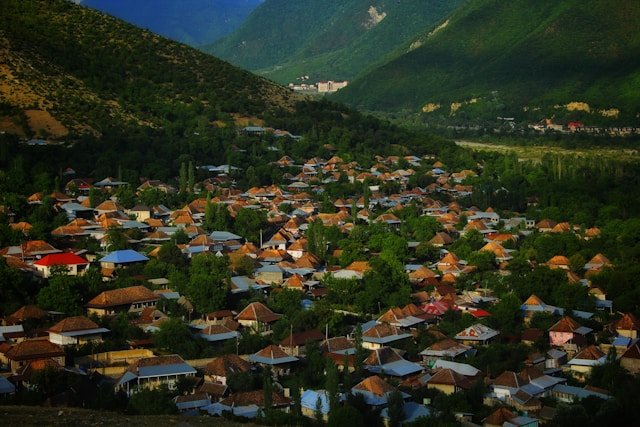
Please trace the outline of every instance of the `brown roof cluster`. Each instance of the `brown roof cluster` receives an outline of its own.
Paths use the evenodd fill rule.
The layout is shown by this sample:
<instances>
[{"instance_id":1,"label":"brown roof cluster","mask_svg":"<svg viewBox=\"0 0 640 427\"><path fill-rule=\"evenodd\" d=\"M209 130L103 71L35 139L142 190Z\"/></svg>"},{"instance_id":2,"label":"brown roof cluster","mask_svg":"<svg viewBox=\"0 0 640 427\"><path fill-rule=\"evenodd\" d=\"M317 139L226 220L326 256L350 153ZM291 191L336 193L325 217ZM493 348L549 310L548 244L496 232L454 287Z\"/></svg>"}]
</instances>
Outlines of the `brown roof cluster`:
<instances>
[{"instance_id":1,"label":"brown roof cluster","mask_svg":"<svg viewBox=\"0 0 640 427\"><path fill-rule=\"evenodd\" d=\"M597 360L601 358L606 355L597 347L593 345L585 348L575 355L574 359L583 360Z\"/></svg>"},{"instance_id":2,"label":"brown roof cluster","mask_svg":"<svg viewBox=\"0 0 640 427\"><path fill-rule=\"evenodd\" d=\"M73 317L65 318L50 328L48 332L61 333L75 331L90 330L100 328L97 324L88 318L84 316L77 316Z\"/></svg>"},{"instance_id":3,"label":"brown roof cluster","mask_svg":"<svg viewBox=\"0 0 640 427\"><path fill-rule=\"evenodd\" d=\"M141 302L154 301L158 301L160 297L144 286L135 286L124 288L111 290L103 292L88 302L87 307L100 308L120 306Z\"/></svg>"},{"instance_id":4,"label":"brown roof cluster","mask_svg":"<svg viewBox=\"0 0 640 427\"><path fill-rule=\"evenodd\" d=\"M615 329L619 330L640 331L640 321L631 313L625 313L622 318L618 320L615 324Z\"/></svg>"},{"instance_id":5,"label":"brown roof cluster","mask_svg":"<svg viewBox=\"0 0 640 427\"><path fill-rule=\"evenodd\" d=\"M561 332L570 333L574 332L582 326L569 316L565 316L562 318L552 326L549 328L549 332Z\"/></svg>"},{"instance_id":6,"label":"brown roof cluster","mask_svg":"<svg viewBox=\"0 0 640 427\"><path fill-rule=\"evenodd\" d=\"M364 364L372 366L378 365L382 365L398 361L403 360L403 359L395 350L390 347L384 347L379 349L372 351L370 355L365 359Z\"/></svg>"},{"instance_id":7,"label":"brown roof cluster","mask_svg":"<svg viewBox=\"0 0 640 427\"><path fill-rule=\"evenodd\" d=\"M236 318L237 320L254 321L259 321L265 323L269 323L274 322L282 316L273 312L267 307L263 304L259 302L254 302L250 304L238 314Z\"/></svg>"},{"instance_id":8,"label":"brown roof cluster","mask_svg":"<svg viewBox=\"0 0 640 427\"><path fill-rule=\"evenodd\" d=\"M157 356L142 358L130 364L128 370L135 373L140 368L145 367L156 366L171 365L185 363L184 359L178 355L165 355L163 356Z\"/></svg>"},{"instance_id":9,"label":"brown roof cluster","mask_svg":"<svg viewBox=\"0 0 640 427\"><path fill-rule=\"evenodd\" d=\"M381 338L391 336L400 335L401 331L396 327L386 323L382 323L384 324L379 324L369 329L363 333L363 337L376 338Z\"/></svg>"},{"instance_id":10,"label":"brown roof cluster","mask_svg":"<svg viewBox=\"0 0 640 427\"><path fill-rule=\"evenodd\" d=\"M224 377L228 376L230 374L245 372L249 371L251 368L251 364L238 356L234 354L227 354L220 357L217 357L207 364L204 370L206 374Z\"/></svg>"},{"instance_id":11,"label":"brown roof cluster","mask_svg":"<svg viewBox=\"0 0 640 427\"><path fill-rule=\"evenodd\" d=\"M471 381L466 377L450 369L439 369L431 378L428 383L434 384L447 385L451 385L465 389L470 389L472 385Z\"/></svg>"},{"instance_id":12,"label":"brown roof cluster","mask_svg":"<svg viewBox=\"0 0 640 427\"><path fill-rule=\"evenodd\" d=\"M395 391L395 388L388 383L380 377L375 375L365 379L358 384L353 387L353 389L367 391L377 396L383 396L388 393Z\"/></svg>"},{"instance_id":13,"label":"brown roof cluster","mask_svg":"<svg viewBox=\"0 0 640 427\"><path fill-rule=\"evenodd\" d=\"M346 337L339 336L341 337L336 337L330 338L322 342L320 348L322 352L336 352L345 350L355 348L355 343Z\"/></svg>"},{"instance_id":14,"label":"brown roof cluster","mask_svg":"<svg viewBox=\"0 0 640 427\"><path fill-rule=\"evenodd\" d=\"M47 317L48 313L40 308L34 305L27 305L22 307L8 317L13 321L19 322L23 322L30 319L41 319Z\"/></svg>"},{"instance_id":15,"label":"brown roof cluster","mask_svg":"<svg viewBox=\"0 0 640 427\"><path fill-rule=\"evenodd\" d=\"M491 413L488 417L483 420L484 425L492 425L501 426L515 417L514 413L504 407L501 407Z\"/></svg>"},{"instance_id":16,"label":"brown roof cluster","mask_svg":"<svg viewBox=\"0 0 640 427\"><path fill-rule=\"evenodd\" d=\"M282 340L279 345L284 347L295 346L303 346L309 342L318 342L323 340L325 336L322 332L316 329L291 334Z\"/></svg>"},{"instance_id":17,"label":"brown roof cluster","mask_svg":"<svg viewBox=\"0 0 640 427\"><path fill-rule=\"evenodd\" d=\"M286 358L290 356L286 353L279 347L275 345L269 345L256 353L257 356L259 356L270 359L275 359Z\"/></svg>"},{"instance_id":18,"label":"brown roof cluster","mask_svg":"<svg viewBox=\"0 0 640 427\"><path fill-rule=\"evenodd\" d=\"M64 356L65 353L61 347L46 340L37 339L33 340L27 340L14 345L6 354L6 358L17 361L48 358Z\"/></svg>"}]
</instances>

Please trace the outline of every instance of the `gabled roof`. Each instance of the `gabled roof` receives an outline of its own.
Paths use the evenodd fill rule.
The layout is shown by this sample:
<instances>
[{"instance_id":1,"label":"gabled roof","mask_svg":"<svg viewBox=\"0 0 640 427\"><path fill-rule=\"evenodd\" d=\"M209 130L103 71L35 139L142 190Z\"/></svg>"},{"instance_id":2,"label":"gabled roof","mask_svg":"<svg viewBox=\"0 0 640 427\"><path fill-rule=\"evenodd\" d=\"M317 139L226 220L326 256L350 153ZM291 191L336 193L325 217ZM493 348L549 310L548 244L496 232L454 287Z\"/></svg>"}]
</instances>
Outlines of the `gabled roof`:
<instances>
[{"instance_id":1,"label":"gabled roof","mask_svg":"<svg viewBox=\"0 0 640 427\"><path fill-rule=\"evenodd\" d=\"M158 301L160 297L145 287L143 286L132 286L134 287L121 288L102 292L97 296L87 303L87 307L96 308L103 308L121 306L139 302Z\"/></svg>"},{"instance_id":2,"label":"gabled roof","mask_svg":"<svg viewBox=\"0 0 640 427\"><path fill-rule=\"evenodd\" d=\"M472 386L472 382L466 377L450 369L440 369L436 371L428 382L430 384L447 385L451 385L465 389L470 389Z\"/></svg>"},{"instance_id":3,"label":"gabled roof","mask_svg":"<svg viewBox=\"0 0 640 427\"><path fill-rule=\"evenodd\" d=\"M129 249L125 249L112 252L98 261L101 262L105 262L118 264L122 264L140 262L148 261L149 259L145 256L133 250Z\"/></svg>"},{"instance_id":4,"label":"gabled roof","mask_svg":"<svg viewBox=\"0 0 640 427\"><path fill-rule=\"evenodd\" d=\"M636 342L636 343L629 347L621 357L622 358L627 359L631 359L640 360L640 342Z\"/></svg>"},{"instance_id":5,"label":"gabled roof","mask_svg":"<svg viewBox=\"0 0 640 427\"><path fill-rule=\"evenodd\" d=\"M37 339L29 340L23 341L13 346L5 355L8 359L17 361L48 358L64 356L65 354L61 347L47 340Z\"/></svg>"},{"instance_id":6,"label":"gabled roof","mask_svg":"<svg viewBox=\"0 0 640 427\"><path fill-rule=\"evenodd\" d=\"M618 330L640 331L640 321L631 313L625 313L622 318L615 322L615 329Z\"/></svg>"},{"instance_id":7,"label":"gabled roof","mask_svg":"<svg viewBox=\"0 0 640 427\"><path fill-rule=\"evenodd\" d=\"M233 354L226 354L222 356L215 358L205 366L204 370L206 374L211 375L226 377L230 374L233 374L251 371L251 364L237 355Z\"/></svg>"},{"instance_id":8,"label":"gabled roof","mask_svg":"<svg viewBox=\"0 0 640 427\"><path fill-rule=\"evenodd\" d=\"M352 390L358 390L367 392L371 393L376 396L381 397L396 390L395 388L378 376L374 375L365 379L353 387Z\"/></svg>"},{"instance_id":9,"label":"gabled roof","mask_svg":"<svg viewBox=\"0 0 640 427\"><path fill-rule=\"evenodd\" d=\"M9 316L13 321L23 322L29 319L41 319L47 317L48 313L40 308L34 305L25 305Z\"/></svg>"},{"instance_id":10,"label":"gabled roof","mask_svg":"<svg viewBox=\"0 0 640 427\"><path fill-rule=\"evenodd\" d=\"M236 320L257 321L265 323L269 323L274 322L282 316L273 312L267 307L263 304L259 302L253 302L246 307L236 316Z\"/></svg>"},{"instance_id":11,"label":"gabled roof","mask_svg":"<svg viewBox=\"0 0 640 427\"><path fill-rule=\"evenodd\" d=\"M480 324L475 324L465 329L456 335L455 339L475 341L484 341L496 336L500 333L484 325Z\"/></svg>"},{"instance_id":12,"label":"gabled roof","mask_svg":"<svg viewBox=\"0 0 640 427\"><path fill-rule=\"evenodd\" d=\"M564 316L557 322L549 328L548 332L555 332L574 333L582 326L575 321L575 320L568 316Z\"/></svg>"},{"instance_id":13,"label":"gabled roof","mask_svg":"<svg viewBox=\"0 0 640 427\"><path fill-rule=\"evenodd\" d=\"M66 318L57 323L48 330L49 332L60 333L76 331L91 330L98 329L99 327L95 322L84 316L75 316Z\"/></svg>"},{"instance_id":14,"label":"gabled roof","mask_svg":"<svg viewBox=\"0 0 640 427\"><path fill-rule=\"evenodd\" d=\"M50 254L34 262L34 265L43 266L68 265L86 265L90 263L87 260L79 256L72 253L56 253L54 254Z\"/></svg>"},{"instance_id":15,"label":"gabled roof","mask_svg":"<svg viewBox=\"0 0 640 427\"><path fill-rule=\"evenodd\" d=\"M307 331L294 333L289 335L280 341L279 345L283 347L296 346L304 346L308 342L318 342L324 340L325 336L322 332L316 329L312 329Z\"/></svg>"},{"instance_id":16,"label":"gabled roof","mask_svg":"<svg viewBox=\"0 0 640 427\"><path fill-rule=\"evenodd\" d=\"M255 363L259 363L273 365L296 362L298 359L285 353L281 348L275 345L270 345L255 353L250 356L250 361Z\"/></svg>"}]
</instances>

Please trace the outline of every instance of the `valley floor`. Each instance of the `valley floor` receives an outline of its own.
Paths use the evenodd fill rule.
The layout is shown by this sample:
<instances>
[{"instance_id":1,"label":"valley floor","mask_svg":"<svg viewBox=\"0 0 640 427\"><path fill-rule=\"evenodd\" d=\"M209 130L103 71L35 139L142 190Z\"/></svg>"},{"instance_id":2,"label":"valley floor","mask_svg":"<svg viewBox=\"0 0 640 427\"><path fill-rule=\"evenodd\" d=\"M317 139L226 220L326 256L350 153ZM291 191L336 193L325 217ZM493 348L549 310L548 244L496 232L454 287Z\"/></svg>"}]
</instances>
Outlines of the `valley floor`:
<instances>
[{"instance_id":1,"label":"valley floor","mask_svg":"<svg viewBox=\"0 0 640 427\"><path fill-rule=\"evenodd\" d=\"M640 152L634 149L606 148L599 147L595 148L581 148L571 149L548 146L527 146L507 145L496 143L482 142L463 140L456 140L455 143L459 146L471 149L477 151L489 151L502 153L515 152L520 160L525 161L540 161L545 154L550 154L563 155L577 157L593 157L630 162L640 162Z\"/></svg>"}]
</instances>

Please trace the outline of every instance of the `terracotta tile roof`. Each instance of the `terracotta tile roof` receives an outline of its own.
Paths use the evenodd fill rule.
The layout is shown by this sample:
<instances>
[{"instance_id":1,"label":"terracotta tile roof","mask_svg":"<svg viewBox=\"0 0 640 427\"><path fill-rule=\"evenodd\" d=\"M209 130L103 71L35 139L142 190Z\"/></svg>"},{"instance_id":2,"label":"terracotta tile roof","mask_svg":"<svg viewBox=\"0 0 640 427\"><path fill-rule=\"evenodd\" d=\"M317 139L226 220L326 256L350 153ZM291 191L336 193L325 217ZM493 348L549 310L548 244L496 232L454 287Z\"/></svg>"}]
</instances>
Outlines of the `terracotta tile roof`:
<instances>
[{"instance_id":1,"label":"terracotta tile roof","mask_svg":"<svg viewBox=\"0 0 640 427\"><path fill-rule=\"evenodd\" d=\"M640 342L636 342L636 343L628 348L622 356L622 358L640 360Z\"/></svg>"},{"instance_id":2,"label":"terracotta tile roof","mask_svg":"<svg viewBox=\"0 0 640 427\"><path fill-rule=\"evenodd\" d=\"M61 333L66 332L87 330L100 328L97 324L88 318L84 316L77 316L73 317L70 317L62 320L50 328L48 332Z\"/></svg>"},{"instance_id":3,"label":"terracotta tile roof","mask_svg":"<svg viewBox=\"0 0 640 427\"><path fill-rule=\"evenodd\" d=\"M515 414L506 408L502 407L491 413L488 417L483 420L483 425L489 425L502 426L506 422L510 421L511 419L515 418Z\"/></svg>"},{"instance_id":4,"label":"terracotta tile roof","mask_svg":"<svg viewBox=\"0 0 640 427\"><path fill-rule=\"evenodd\" d=\"M327 340L323 341L320 347L322 352L336 352L345 350L355 348L355 343L346 337L339 336L341 337L334 337Z\"/></svg>"},{"instance_id":5,"label":"terracotta tile roof","mask_svg":"<svg viewBox=\"0 0 640 427\"><path fill-rule=\"evenodd\" d=\"M279 347L275 345L269 345L256 353L256 357L257 356L263 357L269 359L273 359L288 358L290 355L286 353Z\"/></svg>"},{"instance_id":6,"label":"terracotta tile roof","mask_svg":"<svg viewBox=\"0 0 640 427\"><path fill-rule=\"evenodd\" d=\"M431 384L449 385L453 385L464 389L468 389L472 387L471 381L466 377L450 369L439 369L431 378L428 382Z\"/></svg>"},{"instance_id":7,"label":"terracotta tile roof","mask_svg":"<svg viewBox=\"0 0 640 427\"><path fill-rule=\"evenodd\" d=\"M625 313L622 318L618 320L615 324L615 329L623 330L627 330L632 331L630 330L640 331L640 321L631 313Z\"/></svg>"},{"instance_id":8,"label":"terracotta tile roof","mask_svg":"<svg viewBox=\"0 0 640 427\"><path fill-rule=\"evenodd\" d=\"M250 304L238 314L236 318L237 320L254 321L259 321L265 323L270 323L276 321L282 316L273 312L267 307L263 304L259 302L254 302Z\"/></svg>"},{"instance_id":9,"label":"terracotta tile roof","mask_svg":"<svg viewBox=\"0 0 640 427\"><path fill-rule=\"evenodd\" d=\"M383 348L372 351L369 356L365 359L364 364L367 365L382 365L393 362L397 361L404 360L395 350L389 347L383 347Z\"/></svg>"},{"instance_id":10,"label":"terracotta tile roof","mask_svg":"<svg viewBox=\"0 0 640 427\"><path fill-rule=\"evenodd\" d=\"M363 333L363 337L377 338L381 338L391 336L400 335L402 332L397 327L384 323L382 324L379 324L369 329Z\"/></svg>"},{"instance_id":11,"label":"terracotta tile roof","mask_svg":"<svg viewBox=\"0 0 640 427\"><path fill-rule=\"evenodd\" d=\"M505 371L497 377L493 382L495 386L499 386L511 388L516 389L528 383L528 381L524 382L519 377L515 372L511 371Z\"/></svg>"},{"instance_id":12,"label":"terracotta tile roof","mask_svg":"<svg viewBox=\"0 0 640 427\"><path fill-rule=\"evenodd\" d=\"M283 347L296 346L304 346L308 342L318 342L324 340L325 336L322 332L316 329L306 331L302 332L294 333L288 336L281 341L280 341L279 345Z\"/></svg>"},{"instance_id":13,"label":"terracotta tile roof","mask_svg":"<svg viewBox=\"0 0 640 427\"><path fill-rule=\"evenodd\" d=\"M263 390L256 390L248 392L241 392L235 393L221 401L220 403L227 406L232 406L236 407L243 406L255 405L260 407L264 407L264 394ZM273 392L272 397L272 402L274 407L279 407L288 406L292 403L290 399Z\"/></svg>"},{"instance_id":14,"label":"terracotta tile roof","mask_svg":"<svg viewBox=\"0 0 640 427\"><path fill-rule=\"evenodd\" d=\"M522 334L521 339L523 341L535 341L542 337L544 333L545 332L540 329L536 328L529 328L525 330L524 330Z\"/></svg>"},{"instance_id":15,"label":"terracotta tile roof","mask_svg":"<svg viewBox=\"0 0 640 427\"><path fill-rule=\"evenodd\" d=\"M572 333L582 326L569 316L565 316L548 329L549 332L559 332Z\"/></svg>"},{"instance_id":16,"label":"terracotta tile roof","mask_svg":"<svg viewBox=\"0 0 640 427\"><path fill-rule=\"evenodd\" d=\"M34 305L25 305L9 316L13 321L23 322L29 319L41 319L47 317L48 313L45 311Z\"/></svg>"},{"instance_id":17,"label":"terracotta tile roof","mask_svg":"<svg viewBox=\"0 0 640 427\"><path fill-rule=\"evenodd\" d=\"M136 373L139 368L155 366L171 365L182 364L186 363L183 358L178 355L165 355L163 356L156 356L138 359L138 360L130 364L128 370L131 372Z\"/></svg>"},{"instance_id":18,"label":"terracotta tile roof","mask_svg":"<svg viewBox=\"0 0 640 427\"><path fill-rule=\"evenodd\" d=\"M226 377L231 374L251 371L251 364L238 356L234 354L227 354L220 357L215 358L205 366L204 370L206 374L215 376Z\"/></svg>"},{"instance_id":19,"label":"terracotta tile roof","mask_svg":"<svg viewBox=\"0 0 640 427\"><path fill-rule=\"evenodd\" d=\"M227 394L228 388L227 386L223 384L206 381L204 381L201 386L197 388L197 392L201 393L205 393L210 396L219 398L224 396Z\"/></svg>"},{"instance_id":20,"label":"terracotta tile roof","mask_svg":"<svg viewBox=\"0 0 640 427\"><path fill-rule=\"evenodd\" d=\"M64 356L65 353L61 347L46 340L37 339L33 340L27 340L19 343L14 346L6 353L6 357L12 360L19 361L26 360L47 358Z\"/></svg>"},{"instance_id":21,"label":"terracotta tile roof","mask_svg":"<svg viewBox=\"0 0 640 427\"><path fill-rule=\"evenodd\" d=\"M358 384L353 387L353 389L371 392L373 394L377 396L383 396L387 394L396 390L396 389L380 377L375 375L365 379Z\"/></svg>"},{"instance_id":22,"label":"terracotta tile roof","mask_svg":"<svg viewBox=\"0 0 640 427\"><path fill-rule=\"evenodd\" d=\"M569 259L565 256L561 255L557 255L553 257L546 263L549 266L567 266L571 265Z\"/></svg>"},{"instance_id":23,"label":"terracotta tile roof","mask_svg":"<svg viewBox=\"0 0 640 427\"><path fill-rule=\"evenodd\" d=\"M544 305L544 303L540 298L533 294L524 302L524 305L529 305L533 306Z\"/></svg>"},{"instance_id":24,"label":"terracotta tile roof","mask_svg":"<svg viewBox=\"0 0 640 427\"><path fill-rule=\"evenodd\" d=\"M574 359L583 360L597 360L601 358L606 355L597 347L592 345L581 351L575 355Z\"/></svg>"},{"instance_id":25,"label":"terracotta tile roof","mask_svg":"<svg viewBox=\"0 0 640 427\"><path fill-rule=\"evenodd\" d=\"M139 302L153 301L157 301L161 298L155 294L150 290L143 286L135 286L131 287L116 289L103 292L91 300L87 305L88 307L97 308L102 308L126 305Z\"/></svg>"}]
</instances>

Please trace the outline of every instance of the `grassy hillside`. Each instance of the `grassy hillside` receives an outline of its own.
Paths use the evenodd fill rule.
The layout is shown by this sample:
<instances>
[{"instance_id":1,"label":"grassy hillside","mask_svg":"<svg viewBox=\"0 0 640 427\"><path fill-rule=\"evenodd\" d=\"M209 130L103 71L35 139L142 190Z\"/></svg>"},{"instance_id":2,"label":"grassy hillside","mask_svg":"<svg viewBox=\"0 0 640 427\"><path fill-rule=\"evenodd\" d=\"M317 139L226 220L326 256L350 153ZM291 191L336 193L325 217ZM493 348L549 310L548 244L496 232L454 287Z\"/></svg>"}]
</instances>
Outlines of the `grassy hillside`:
<instances>
[{"instance_id":1,"label":"grassy hillside","mask_svg":"<svg viewBox=\"0 0 640 427\"><path fill-rule=\"evenodd\" d=\"M640 3L633 0L543 0L534 2L519 0L507 2L496 0L474 0L462 7L450 18L447 26L431 36L421 39L422 46L368 73L338 95L336 99L367 109L394 111L405 109L416 112L422 109L445 115L464 112L472 117L484 114L521 116L538 110L540 115L568 110L565 105L576 102L588 103L592 116L615 116L616 112L619 120L636 121L640 106L640 10ZM572 104L569 109L586 109L584 104Z\"/></svg>"},{"instance_id":2,"label":"grassy hillside","mask_svg":"<svg viewBox=\"0 0 640 427\"><path fill-rule=\"evenodd\" d=\"M183 120L209 122L227 117L229 113L258 114L281 107L290 108L295 100L289 91L220 60L100 13L63 0L3 0L0 4L0 55L3 59L0 65L0 130L31 136L63 138L87 133L98 135L110 126L131 125L161 128Z\"/></svg>"},{"instance_id":3,"label":"grassy hillside","mask_svg":"<svg viewBox=\"0 0 640 427\"><path fill-rule=\"evenodd\" d=\"M312 80L327 79L351 79L367 68L383 60L396 49L418 36L429 32L436 24L465 0L327 0L320 2L313 0L304 0L293 2L286 0L267 0L255 10L238 30L204 49L241 66L259 72L277 81L288 82L301 75L309 75Z\"/></svg>"},{"instance_id":4,"label":"grassy hillside","mask_svg":"<svg viewBox=\"0 0 640 427\"><path fill-rule=\"evenodd\" d=\"M81 0L81 4L109 14L124 20L142 28L148 29L163 36L194 46L204 45L212 42L236 29L262 0L164 0Z\"/></svg>"}]
</instances>

